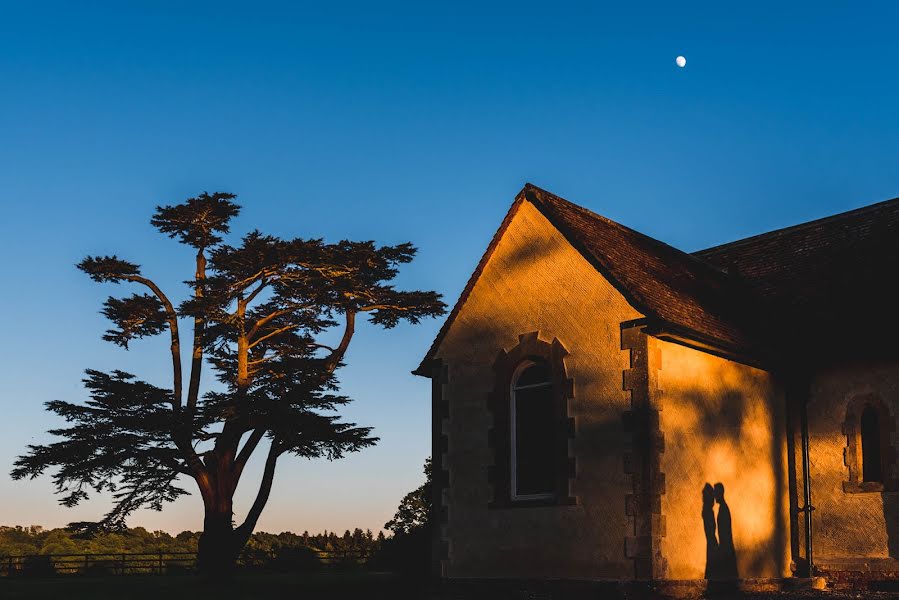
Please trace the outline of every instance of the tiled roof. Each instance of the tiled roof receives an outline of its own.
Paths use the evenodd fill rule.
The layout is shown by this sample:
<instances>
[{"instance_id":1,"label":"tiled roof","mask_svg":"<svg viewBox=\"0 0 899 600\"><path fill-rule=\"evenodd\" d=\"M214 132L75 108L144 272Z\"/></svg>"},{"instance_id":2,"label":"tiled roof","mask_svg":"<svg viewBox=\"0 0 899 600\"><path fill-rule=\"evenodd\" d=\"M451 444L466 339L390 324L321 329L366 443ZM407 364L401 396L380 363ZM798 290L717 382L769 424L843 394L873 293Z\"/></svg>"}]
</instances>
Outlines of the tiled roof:
<instances>
[{"instance_id":1,"label":"tiled roof","mask_svg":"<svg viewBox=\"0 0 899 600\"><path fill-rule=\"evenodd\" d=\"M752 327L744 306L745 292L724 272L680 250L599 215L529 184L523 193L607 279L615 285L634 307L645 315L665 325L672 326L728 349L749 352L757 347L751 336Z\"/></svg>"},{"instance_id":2,"label":"tiled roof","mask_svg":"<svg viewBox=\"0 0 899 600\"><path fill-rule=\"evenodd\" d=\"M744 239L696 252L694 256L729 271L765 303L766 311L782 333L781 344L832 350L841 343L863 344L872 341L862 334L864 329L877 329L877 336L886 336L899 325L895 317L899 288L899 198Z\"/></svg>"},{"instance_id":3,"label":"tiled roof","mask_svg":"<svg viewBox=\"0 0 899 600\"><path fill-rule=\"evenodd\" d=\"M428 365L464 303L520 204L527 201L535 205L575 248L609 280L637 310L659 323L691 334L695 338L729 350L752 352L757 345L747 332L752 331L745 312L740 310L744 296L738 286L719 270L686 253L594 213L528 183L519 194L418 369L414 373L428 375Z\"/></svg>"},{"instance_id":4,"label":"tiled roof","mask_svg":"<svg viewBox=\"0 0 899 600\"><path fill-rule=\"evenodd\" d=\"M417 372L424 375L441 342L464 303L520 203L530 201L603 276L610 281L635 308L646 316L652 328L731 356L741 356L752 362L789 359L790 351L800 346L822 352L845 343L863 344L885 332L899 335L899 318L885 320L895 325L891 329L881 317L895 313L899 286L899 198L852 211L689 254L590 211L528 183L519 194ZM857 335L864 328L884 327L868 337Z\"/></svg>"}]
</instances>

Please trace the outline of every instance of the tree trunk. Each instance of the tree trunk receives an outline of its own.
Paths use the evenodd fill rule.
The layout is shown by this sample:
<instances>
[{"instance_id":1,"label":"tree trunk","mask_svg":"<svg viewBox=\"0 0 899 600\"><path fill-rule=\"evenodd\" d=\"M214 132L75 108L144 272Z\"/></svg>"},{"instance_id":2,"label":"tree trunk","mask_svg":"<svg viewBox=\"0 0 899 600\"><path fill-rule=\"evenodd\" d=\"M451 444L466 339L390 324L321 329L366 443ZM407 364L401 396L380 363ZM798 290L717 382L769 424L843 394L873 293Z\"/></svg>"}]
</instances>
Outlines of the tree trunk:
<instances>
[{"instance_id":1,"label":"tree trunk","mask_svg":"<svg viewBox=\"0 0 899 600\"><path fill-rule=\"evenodd\" d=\"M230 574L234 570L236 563L244 544L240 544L233 528L231 505L231 498L220 498L221 502L207 503L204 521L204 529L198 541L197 568L203 575L218 576Z\"/></svg>"},{"instance_id":2,"label":"tree trunk","mask_svg":"<svg viewBox=\"0 0 899 600\"><path fill-rule=\"evenodd\" d=\"M204 476L196 479L204 500L205 511L204 530L198 542L197 568L206 576L225 576L234 570L238 558L252 535L259 517L269 498L280 448L276 438L270 447L256 499L248 512L246 519L240 527L235 528L233 521L233 495L240 477L242 467L235 467L236 448L226 448L222 454L207 455ZM243 460L247 459L256 445L253 441L253 446ZM221 442L221 436L216 443Z\"/></svg>"}]
</instances>

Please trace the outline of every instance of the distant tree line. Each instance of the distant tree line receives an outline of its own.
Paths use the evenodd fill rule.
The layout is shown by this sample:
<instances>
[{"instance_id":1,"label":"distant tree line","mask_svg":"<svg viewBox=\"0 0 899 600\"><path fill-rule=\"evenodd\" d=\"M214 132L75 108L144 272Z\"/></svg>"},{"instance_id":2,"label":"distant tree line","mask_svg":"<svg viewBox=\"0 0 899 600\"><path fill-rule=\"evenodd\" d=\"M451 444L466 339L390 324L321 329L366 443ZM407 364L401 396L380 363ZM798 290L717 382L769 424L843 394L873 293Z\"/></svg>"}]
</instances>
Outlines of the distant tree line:
<instances>
[{"instance_id":1,"label":"distant tree line","mask_svg":"<svg viewBox=\"0 0 899 600\"><path fill-rule=\"evenodd\" d=\"M0 526L0 556L64 554L104 554L174 552L197 552L200 532L184 531L174 536L164 531L149 531L142 527L129 528L119 532L105 532L86 538L63 528L47 529L37 526L23 527ZM277 534L258 532L252 535L246 547L246 552L275 554L281 551L303 548L332 552L351 552L371 556L376 555L385 539L382 531L376 535L370 530L355 528L352 532L348 529L341 535L326 530L318 534L284 532Z\"/></svg>"},{"instance_id":2,"label":"distant tree line","mask_svg":"<svg viewBox=\"0 0 899 600\"><path fill-rule=\"evenodd\" d=\"M389 535L380 530L376 535L369 529L345 530L342 535L326 530L318 534L285 532L277 534L258 532L252 534L243 551L243 557L252 564L293 570L314 569L322 566L319 553L350 554L341 558L356 566L361 556L369 568L416 576L426 576L430 564L432 468L429 459L424 466L425 482L403 498L393 518L384 525ZM72 554L115 555L120 554L198 552L202 532L184 531L174 536L164 531L149 531L143 527L125 528L115 531L96 531L89 535L74 528L45 529L39 526L0 526L0 559L11 556L39 556ZM40 563L32 566L52 571L52 567Z\"/></svg>"}]
</instances>

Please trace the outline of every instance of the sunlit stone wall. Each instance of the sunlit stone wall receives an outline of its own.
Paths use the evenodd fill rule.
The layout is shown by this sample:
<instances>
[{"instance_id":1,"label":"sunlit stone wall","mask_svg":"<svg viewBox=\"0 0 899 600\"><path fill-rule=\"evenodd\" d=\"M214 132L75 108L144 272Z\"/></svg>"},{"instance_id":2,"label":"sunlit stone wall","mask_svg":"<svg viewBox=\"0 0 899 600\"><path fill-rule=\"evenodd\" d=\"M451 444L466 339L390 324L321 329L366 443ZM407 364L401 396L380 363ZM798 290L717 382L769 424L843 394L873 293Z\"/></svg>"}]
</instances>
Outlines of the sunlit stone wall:
<instances>
[{"instance_id":1,"label":"sunlit stone wall","mask_svg":"<svg viewBox=\"0 0 899 600\"><path fill-rule=\"evenodd\" d=\"M899 557L899 492L878 492L846 493L842 483L848 480L849 472L844 460L847 438L842 429L849 403L859 397L877 397L890 409L893 428L899 404L899 362L881 362L877 363L849 364L824 370L814 375L810 388L809 414L810 454L812 487L814 544L817 562L829 562L828 559L868 557L873 558ZM890 436L894 457L896 453L896 435L894 431ZM887 475L896 478L895 463Z\"/></svg>"},{"instance_id":2,"label":"sunlit stone wall","mask_svg":"<svg viewBox=\"0 0 899 600\"><path fill-rule=\"evenodd\" d=\"M650 338L651 376L657 377L656 387L661 390L660 428L664 435L662 470L665 475L665 492L662 498L662 512L665 518L665 535L662 539L662 553L667 563L667 577L673 579L700 579L705 576L707 548L702 516L702 491L704 484L723 483L724 497L731 511L734 543L739 577L745 578L789 576L789 510L785 413L783 396L767 372L664 341Z\"/></svg>"},{"instance_id":3,"label":"sunlit stone wall","mask_svg":"<svg viewBox=\"0 0 899 600\"><path fill-rule=\"evenodd\" d=\"M449 404L449 416L442 424L448 443L442 466L448 470L450 484L443 494L448 518L443 532L449 548L444 573L450 577L514 577L633 578L633 563L623 555L626 534L625 495L632 492L631 477L623 473L623 454L630 437L623 430L622 413L628 406L627 394L622 390L622 371L628 367L628 353L621 350L620 321L641 317L612 286L557 232L536 208L525 202L514 218L436 355L447 364L448 380L443 393ZM487 508L493 494L486 475L494 457L486 434L492 425L487 400L495 382L492 366L500 350L515 347L519 335L535 331L548 343L557 338L570 353L565 360L568 376L574 379L574 398L569 401L569 415L575 418L576 433L571 443L577 471L569 492L579 502L572 506Z\"/></svg>"}]
</instances>

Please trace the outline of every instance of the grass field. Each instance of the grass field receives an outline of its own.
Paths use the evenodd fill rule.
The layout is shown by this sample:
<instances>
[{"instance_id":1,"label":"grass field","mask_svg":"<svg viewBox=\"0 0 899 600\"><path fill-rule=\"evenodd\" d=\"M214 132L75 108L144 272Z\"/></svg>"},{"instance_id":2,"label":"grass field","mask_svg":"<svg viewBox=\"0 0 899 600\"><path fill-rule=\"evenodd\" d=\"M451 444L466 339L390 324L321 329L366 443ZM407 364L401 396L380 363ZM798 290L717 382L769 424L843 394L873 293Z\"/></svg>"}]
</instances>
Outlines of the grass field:
<instances>
[{"instance_id":1,"label":"grass field","mask_svg":"<svg viewBox=\"0 0 899 600\"><path fill-rule=\"evenodd\" d=\"M88 577L64 577L45 579L0 579L0 597L4 600L108 600L196 600L210 598L225 600L271 600L281 598L318 600L361 598L367 599L396 598L427 598L428 594L424 585L388 574L357 572L335 572L307 574L258 574L237 575L226 582L210 582L195 576L134 576L94 578Z\"/></svg>"},{"instance_id":2,"label":"grass field","mask_svg":"<svg viewBox=\"0 0 899 600\"><path fill-rule=\"evenodd\" d=\"M408 600L614 600L662 600L660 596L644 592L610 593L575 585L551 589L538 587L525 590L515 585L488 588L468 586L438 589L429 588L426 584L387 574L358 571L300 574L239 574L225 582L210 582L191 575L178 576L68 577L46 579L0 578L0 599L5 600L205 600L270 600L284 598L300 600ZM897 594L863 592L851 593L818 592L809 590L801 593L719 594L708 597L718 600L874 600L899 598Z\"/></svg>"}]
</instances>

